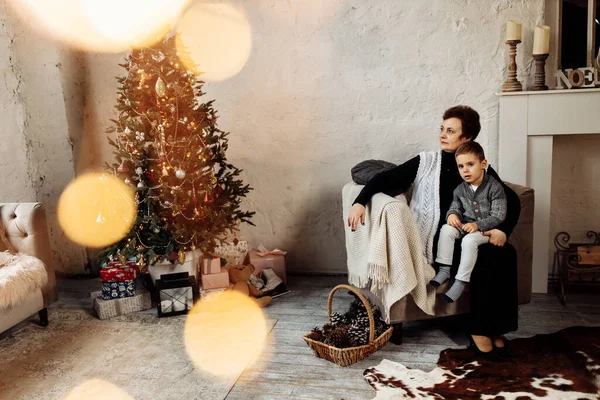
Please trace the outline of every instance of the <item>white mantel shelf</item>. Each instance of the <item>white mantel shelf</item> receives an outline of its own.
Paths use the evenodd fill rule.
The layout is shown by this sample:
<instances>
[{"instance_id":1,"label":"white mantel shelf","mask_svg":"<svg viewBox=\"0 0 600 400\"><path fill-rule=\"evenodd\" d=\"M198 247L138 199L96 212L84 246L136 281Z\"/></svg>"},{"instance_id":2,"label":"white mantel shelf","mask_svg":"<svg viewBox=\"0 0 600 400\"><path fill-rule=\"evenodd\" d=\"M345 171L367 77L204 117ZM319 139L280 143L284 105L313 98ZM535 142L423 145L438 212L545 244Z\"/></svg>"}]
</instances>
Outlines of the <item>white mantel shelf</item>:
<instances>
[{"instance_id":1,"label":"white mantel shelf","mask_svg":"<svg viewBox=\"0 0 600 400\"><path fill-rule=\"evenodd\" d=\"M600 92L600 88L579 88L577 89L560 89L554 90L532 91L505 92L496 92L496 96L512 96L535 95L543 95L566 94L572 94L594 92Z\"/></svg>"},{"instance_id":2,"label":"white mantel shelf","mask_svg":"<svg viewBox=\"0 0 600 400\"><path fill-rule=\"evenodd\" d=\"M550 253L550 210L553 146L553 137L559 135L600 134L600 88L535 91L496 93L500 97L499 123L499 173L503 180L533 188L535 194L532 292L537 293L546 293Z\"/></svg>"}]
</instances>

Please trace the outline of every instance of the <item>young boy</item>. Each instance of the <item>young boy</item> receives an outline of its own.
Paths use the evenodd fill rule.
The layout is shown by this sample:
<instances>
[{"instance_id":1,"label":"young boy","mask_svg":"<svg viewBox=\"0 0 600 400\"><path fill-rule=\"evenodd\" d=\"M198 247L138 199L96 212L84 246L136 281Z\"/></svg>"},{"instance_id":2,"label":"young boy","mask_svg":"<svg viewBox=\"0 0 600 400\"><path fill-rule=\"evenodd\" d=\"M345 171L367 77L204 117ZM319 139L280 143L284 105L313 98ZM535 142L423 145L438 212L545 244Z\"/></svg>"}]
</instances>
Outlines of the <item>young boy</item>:
<instances>
[{"instance_id":1,"label":"young boy","mask_svg":"<svg viewBox=\"0 0 600 400\"><path fill-rule=\"evenodd\" d=\"M430 283L433 287L437 287L449 279L453 256L455 240L462 237L462 249L460 262L454 283L444 295L444 299L450 303L456 301L462 293L468 283L477 258L478 246L489 242L489 237L481 235L483 232L493 229L503 222L506 216L507 204L504 189L498 181L485 173L487 162L482 148L478 143L471 141L464 144L457 149L455 156L460 174L464 181L454 190L453 201L446 215L447 224L441 227L439 238L436 262L439 267L438 273Z\"/></svg>"}]
</instances>

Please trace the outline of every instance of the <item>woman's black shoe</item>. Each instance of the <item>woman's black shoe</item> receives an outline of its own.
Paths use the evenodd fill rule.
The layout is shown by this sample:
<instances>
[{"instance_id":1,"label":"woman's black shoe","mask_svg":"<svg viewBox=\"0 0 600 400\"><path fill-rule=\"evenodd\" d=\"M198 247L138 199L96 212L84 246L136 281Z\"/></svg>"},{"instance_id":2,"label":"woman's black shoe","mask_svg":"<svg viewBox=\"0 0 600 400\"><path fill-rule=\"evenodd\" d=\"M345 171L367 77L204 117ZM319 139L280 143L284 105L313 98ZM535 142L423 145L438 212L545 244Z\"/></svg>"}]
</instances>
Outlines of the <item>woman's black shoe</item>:
<instances>
[{"instance_id":1,"label":"woman's black shoe","mask_svg":"<svg viewBox=\"0 0 600 400\"><path fill-rule=\"evenodd\" d=\"M502 359L507 360L514 359L515 357L514 353L512 352L510 348L505 345L504 347L497 347L493 344L494 350L493 350L496 354L496 355Z\"/></svg>"},{"instance_id":2,"label":"woman's black shoe","mask_svg":"<svg viewBox=\"0 0 600 400\"><path fill-rule=\"evenodd\" d=\"M486 360L495 362L500 361L501 361L501 358L496 353L495 348L487 352L484 352L479 349L473 339L471 335L467 335L468 338L470 343L470 348L475 351L475 353L481 357Z\"/></svg>"}]
</instances>

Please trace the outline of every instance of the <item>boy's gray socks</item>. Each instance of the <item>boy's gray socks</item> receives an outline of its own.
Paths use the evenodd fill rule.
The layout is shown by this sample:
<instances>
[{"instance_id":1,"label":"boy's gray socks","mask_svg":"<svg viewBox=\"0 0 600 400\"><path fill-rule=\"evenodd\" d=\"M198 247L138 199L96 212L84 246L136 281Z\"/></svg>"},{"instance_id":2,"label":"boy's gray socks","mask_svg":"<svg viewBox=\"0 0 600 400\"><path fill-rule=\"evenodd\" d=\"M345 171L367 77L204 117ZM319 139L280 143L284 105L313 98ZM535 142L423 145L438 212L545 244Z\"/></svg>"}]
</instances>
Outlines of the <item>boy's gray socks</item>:
<instances>
[{"instance_id":1,"label":"boy's gray socks","mask_svg":"<svg viewBox=\"0 0 600 400\"><path fill-rule=\"evenodd\" d=\"M439 268L438 272L435 276L430 282L431 286L437 287L439 286L449 279L450 279L451 275L451 268L450 266L440 265Z\"/></svg>"},{"instance_id":2,"label":"boy's gray socks","mask_svg":"<svg viewBox=\"0 0 600 400\"><path fill-rule=\"evenodd\" d=\"M444 299L449 303L451 303L457 300L463 292L467 286L467 282L466 282L459 280L455 280L453 284L444 295Z\"/></svg>"}]
</instances>

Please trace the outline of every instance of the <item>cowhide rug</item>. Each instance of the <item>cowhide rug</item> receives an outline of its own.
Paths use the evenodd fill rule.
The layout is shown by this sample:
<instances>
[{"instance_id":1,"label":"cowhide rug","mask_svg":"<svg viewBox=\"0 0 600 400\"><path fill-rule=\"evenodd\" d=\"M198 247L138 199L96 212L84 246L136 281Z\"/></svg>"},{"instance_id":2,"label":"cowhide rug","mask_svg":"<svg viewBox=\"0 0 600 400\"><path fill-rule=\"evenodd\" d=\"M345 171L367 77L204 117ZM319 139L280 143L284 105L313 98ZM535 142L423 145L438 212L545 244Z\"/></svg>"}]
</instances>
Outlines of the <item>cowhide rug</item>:
<instances>
[{"instance_id":1,"label":"cowhide rug","mask_svg":"<svg viewBox=\"0 0 600 400\"><path fill-rule=\"evenodd\" d=\"M436 368L429 372L408 368L400 364L385 359L377 366L365 370L363 375L367 381L377 392L375 399L492 399L496 400L507 399L557 399L561 400L600 399L600 327L571 327L552 334L540 335L528 338L511 340L509 344L515 355L515 360L502 362L492 362L481 359L470 349L447 349L441 352Z\"/></svg>"}]
</instances>

